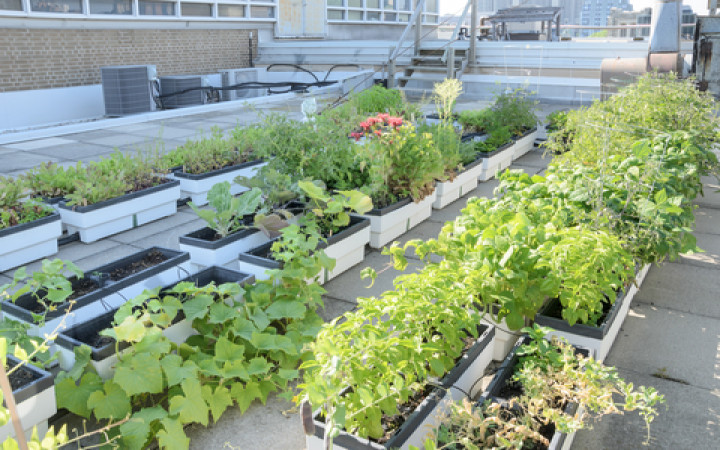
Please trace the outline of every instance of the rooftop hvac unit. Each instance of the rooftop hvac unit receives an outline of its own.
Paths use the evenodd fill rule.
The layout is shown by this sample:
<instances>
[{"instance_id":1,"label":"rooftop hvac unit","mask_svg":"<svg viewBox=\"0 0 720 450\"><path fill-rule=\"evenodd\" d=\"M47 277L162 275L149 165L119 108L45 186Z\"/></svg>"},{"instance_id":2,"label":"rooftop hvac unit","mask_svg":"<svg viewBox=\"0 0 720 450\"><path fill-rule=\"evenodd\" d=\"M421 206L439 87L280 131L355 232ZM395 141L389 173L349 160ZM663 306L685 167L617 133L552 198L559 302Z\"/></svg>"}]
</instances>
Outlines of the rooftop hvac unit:
<instances>
[{"instance_id":1,"label":"rooftop hvac unit","mask_svg":"<svg viewBox=\"0 0 720 450\"><path fill-rule=\"evenodd\" d=\"M252 68L246 68L244 69L226 69L220 71L222 86L222 100L227 101L236 100L242 98L258 97L265 95L265 89L225 89L227 87L245 83L258 81L258 69Z\"/></svg>"},{"instance_id":2,"label":"rooftop hvac unit","mask_svg":"<svg viewBox=\"0 0 720 450\"><path fill-rule=\"evenodd\" d=\"M151 84L156 77L156 65L137 65L135 66L110 66L101 68L101 77L106 116L119 116L154 111L155 107Z\"/></svg>"},{"instance_id":3,"label":"rooftop hvac unit","mask_svg":"<svg viewBox=\"0 0 720 450\"><path fill-rule=\"evenodd\" d=\"M160 84L160 90L162 97L162 103L165 108L178 108L197 105L201 105L207 103L207 95L206 90L201 87L208 87L209 83L205 77L197 75L185 75L183 76L167 76L159 78Z\"/></svg>"}]
</instances>

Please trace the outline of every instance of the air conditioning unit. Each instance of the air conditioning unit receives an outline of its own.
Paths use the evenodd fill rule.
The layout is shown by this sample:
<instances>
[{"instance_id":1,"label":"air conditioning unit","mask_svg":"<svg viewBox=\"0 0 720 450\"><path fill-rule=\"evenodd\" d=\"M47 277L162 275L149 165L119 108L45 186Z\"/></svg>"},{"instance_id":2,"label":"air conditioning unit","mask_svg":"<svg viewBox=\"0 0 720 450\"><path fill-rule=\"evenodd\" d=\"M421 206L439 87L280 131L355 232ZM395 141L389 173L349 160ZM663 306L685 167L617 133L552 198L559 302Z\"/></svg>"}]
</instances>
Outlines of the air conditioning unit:
<instances>
[{"instance_id":1,"label":"air conditioning unit","mask_svg":"<svg viewBox=\"0 0 720 450\"><path fill-rule=\"evenodd\" d=\"M207 90L201 88L210 86L207 80L204 76L196 75L184 75L180 76L167 76L159 78L160 84L160 90L162 97L162 103L165 108L178 108L197 105L201 105L207 103Z\"/></svg>"},{"instance_id":2,"label":"air conditioning unit","mask_svg":"<svg viewBox=\"0 0 720 450\"><path fill-rule=\"evenodd\" d=\"M156 106L152 93L152 82L157 76L156 65L136 65L134 66L110 66L101 68L102 87L105 106L105 115L110 116L124 116L132 114L154 111Z\"/></svg>"},{"instance_id":3,"label":"air conditioning unit","mask_svg":"<svg viewBox=\"0 0 720 450\"><path fill-rule=\"evenodd\" d=\"M245 68L243 69L226 69L220 71L222 87L222 101L230 101L245 98L264 96L267 91L264 89L224 89L227 87L249 82L258 82L258 69L252 68Z\"/></svg>"}]
</instances>

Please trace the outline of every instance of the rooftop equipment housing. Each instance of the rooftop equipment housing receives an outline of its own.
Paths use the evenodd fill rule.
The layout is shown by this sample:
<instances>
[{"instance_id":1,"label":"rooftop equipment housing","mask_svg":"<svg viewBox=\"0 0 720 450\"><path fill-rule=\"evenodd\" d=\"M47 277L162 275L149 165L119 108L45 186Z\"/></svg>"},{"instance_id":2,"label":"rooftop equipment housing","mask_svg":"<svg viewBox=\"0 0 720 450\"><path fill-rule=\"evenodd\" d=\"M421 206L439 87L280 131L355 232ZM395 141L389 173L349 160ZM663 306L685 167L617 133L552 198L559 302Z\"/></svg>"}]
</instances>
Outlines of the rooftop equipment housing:
<instances>
[{"instance_id":1,"label":"rooftop equipment housing","mask_svg":"<svg viewBox=\"0 0 720 450\"><path fill-rule=\"evenodd\" d=\"M106 116L120 116L155 111L156 105L152 93L152 81L157 77L156 65L129 65L125 66L110 66L101 68L101 77Z\"/></svg>"},{"instance_id":2,"label":"rooftop equipment housing","mask_svg":"<svg viewBox=\"0 0 720 450\"><path fill-rule=\"evenodd\" d=\"M207 95L206 90L201 88L210 86L207 80L204 76L198 75L183 75L179 76L165 76L159 78L160 84L160 90L163 106L165 108L178 108L197 105L201 105L207 103Z\"/></svg>"}]
</instances>

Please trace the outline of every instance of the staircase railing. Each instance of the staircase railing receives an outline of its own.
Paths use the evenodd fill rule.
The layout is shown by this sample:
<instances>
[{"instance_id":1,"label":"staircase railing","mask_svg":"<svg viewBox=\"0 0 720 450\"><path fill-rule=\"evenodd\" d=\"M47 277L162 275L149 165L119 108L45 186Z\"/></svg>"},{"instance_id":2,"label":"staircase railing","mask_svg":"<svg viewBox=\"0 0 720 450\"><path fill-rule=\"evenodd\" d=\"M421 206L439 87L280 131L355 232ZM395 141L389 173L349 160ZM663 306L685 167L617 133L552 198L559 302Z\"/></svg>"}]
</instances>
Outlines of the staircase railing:
<instances>
[{"instance_id":1,"label":"staircase railing","mask_svg":"<svg viewBox=\"0 0 720 450\"><path fill-rule=\"evenodd\" d=\"M393 89L395 81L395 72L396 60L401 50L401 48L410 30L414 26L418 27L417 21L423 17L421 15L424 8L425 0L418 0L405 28L402 33L395 48L390 53L388 63L388 87ZM416 29L416 38L414 43L415 49L415 54L417 54L419 45L418 38L419 34Z\"/></svg>"},{"instance_id":2,"label":"staircase railing","mask_svg":"<svg viewBox=\"0 0 720 450\"><path fill-rule=\"evenodd\" d=\"M449 51L452 49L452 43L457 40L460 30L470 8L473 0L468 0L468 1L464 8L462 14L458 18L457 24L450 38L447 46L445 50L441 59L442 63L447 61Z\"/></svg>"}]
</instances>

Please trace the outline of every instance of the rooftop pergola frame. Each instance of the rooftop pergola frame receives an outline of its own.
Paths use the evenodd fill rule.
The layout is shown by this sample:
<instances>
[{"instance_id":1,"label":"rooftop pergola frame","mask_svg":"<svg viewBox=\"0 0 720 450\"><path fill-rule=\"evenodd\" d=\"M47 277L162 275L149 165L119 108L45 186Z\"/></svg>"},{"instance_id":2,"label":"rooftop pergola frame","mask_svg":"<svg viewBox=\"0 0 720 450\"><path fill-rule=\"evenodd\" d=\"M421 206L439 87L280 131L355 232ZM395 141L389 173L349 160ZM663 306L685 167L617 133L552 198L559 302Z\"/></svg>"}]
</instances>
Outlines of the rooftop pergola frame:
<instances>
[{"instance_id":1,"label":"rooftop pergola frame","mask_svg":"<svg viewBox=\"0 0 720 450\"><path fill-rule=\"evenodd\" d=\"M507 23L542 22L542 31L546 31L546 40L549 41L553 40L553 35L552 28L554 23L555 29L554 36L560 36L560 7L516 7L497 10L496 14L487 18L492 26L492 35L494 40L509 40L509 35L507 29Z\"/></svg>"}]
</instances>

